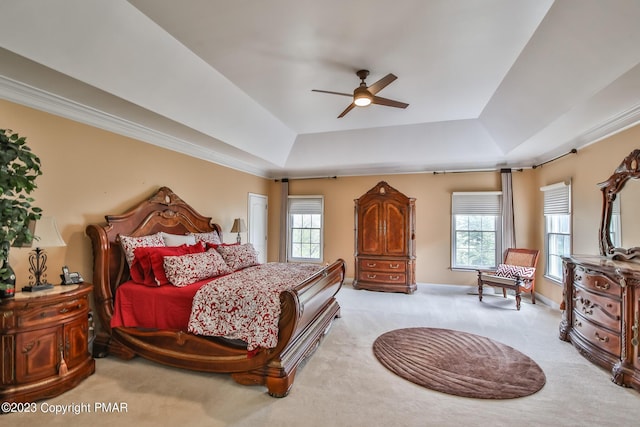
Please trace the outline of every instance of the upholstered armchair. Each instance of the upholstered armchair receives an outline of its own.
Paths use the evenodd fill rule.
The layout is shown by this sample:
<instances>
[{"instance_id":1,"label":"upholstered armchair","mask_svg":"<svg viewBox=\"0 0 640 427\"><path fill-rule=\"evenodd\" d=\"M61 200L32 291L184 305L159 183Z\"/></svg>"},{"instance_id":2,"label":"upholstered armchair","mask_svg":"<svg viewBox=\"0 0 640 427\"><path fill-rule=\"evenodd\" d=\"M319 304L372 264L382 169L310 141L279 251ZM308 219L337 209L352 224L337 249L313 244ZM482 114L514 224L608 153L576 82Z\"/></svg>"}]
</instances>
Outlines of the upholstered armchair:
<instances>
[{"instance_id":1,"label":"upholstered armchair","mask_svg":"<svg viewBox=\"0 0 640 427\"><path fill-rule=\"evenodd\" d=\"M483 295L483 286L487 285L498 288L502 288L504 298L506 298L507 290L513 290L515 293L516 307L520 311L522 292L530 292L532 303L535 304L535 273L539 252L538 250L514 248L509 248L505 255L504 263L498 265L497 270L478 270L478 290L479 300L482 301Z\"/></svg>"}]
</instances>

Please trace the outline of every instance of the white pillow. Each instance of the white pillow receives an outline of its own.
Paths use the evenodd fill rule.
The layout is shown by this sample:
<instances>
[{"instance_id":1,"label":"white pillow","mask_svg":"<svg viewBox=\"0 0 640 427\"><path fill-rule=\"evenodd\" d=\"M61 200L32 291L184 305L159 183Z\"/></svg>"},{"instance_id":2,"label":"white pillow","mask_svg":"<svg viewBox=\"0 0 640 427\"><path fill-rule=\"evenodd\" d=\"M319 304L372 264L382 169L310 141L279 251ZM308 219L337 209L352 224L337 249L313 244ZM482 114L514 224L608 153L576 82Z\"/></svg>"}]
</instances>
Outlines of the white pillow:
<instances>
[{"instance_id":1,"label":"white pillow","mask_svg":"<svg viewBox=\"0 0 640 427\"><path fill-rule=\"evenodd\" d=\"M189 245L196 245L196 239L194 235L190 234L180 235L172 234L161 232L162 237L164 241L165 246L172 247L184 245L184 244Z\"/></svg>"}]
</instances>

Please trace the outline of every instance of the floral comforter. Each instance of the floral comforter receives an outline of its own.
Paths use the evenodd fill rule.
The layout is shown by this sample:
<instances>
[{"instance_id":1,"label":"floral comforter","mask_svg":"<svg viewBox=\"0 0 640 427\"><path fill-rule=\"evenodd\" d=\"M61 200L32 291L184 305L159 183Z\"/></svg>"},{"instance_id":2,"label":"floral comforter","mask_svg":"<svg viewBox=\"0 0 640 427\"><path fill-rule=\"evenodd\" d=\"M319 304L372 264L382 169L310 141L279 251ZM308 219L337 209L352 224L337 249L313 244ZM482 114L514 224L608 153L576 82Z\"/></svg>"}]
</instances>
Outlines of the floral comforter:
<instances>
[{"instance_id":1,"label":"floral comforter","mask_svg":"<svg viewBox=\"0 0 640 427\"><path fill-rule=\"evenodd\" d=\"M278 335L278 323L281 310L279 296L282 291L292 288L322 269L323 265L311 264L268 263L247 268L216 279L202 286L195 295L187 331L198 335L211 336L221 336L232 339L239 339L248 343L248 352L261 348L272 348L277 345Z\"/></svg>"}]
</instances>

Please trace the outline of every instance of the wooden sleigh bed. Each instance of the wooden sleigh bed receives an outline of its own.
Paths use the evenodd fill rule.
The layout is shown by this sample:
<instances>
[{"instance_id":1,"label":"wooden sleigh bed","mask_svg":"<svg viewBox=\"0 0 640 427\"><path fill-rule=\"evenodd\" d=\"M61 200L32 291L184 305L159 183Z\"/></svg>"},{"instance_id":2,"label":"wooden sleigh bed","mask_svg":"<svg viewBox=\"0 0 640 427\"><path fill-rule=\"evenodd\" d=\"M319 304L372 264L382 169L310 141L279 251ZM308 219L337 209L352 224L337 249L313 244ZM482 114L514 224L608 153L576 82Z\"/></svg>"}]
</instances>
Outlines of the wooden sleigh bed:
<instances>
[{"instance_id":1,"label":"wooden sleigh bed","mask_svg":"<svg viewBox=\"0 0 640 427\"><path fill-rule=\"evenodd\" d=\"M285 397L291 389L296 371L301 362L313 352L329 329L334 318L339 317L340 308L335 296L342 286L345 272L345 262L339 259L291 288L279 293L280 313L277 323L277 344L272 348L258 348L249 353L245 342L219 337L192 334L185 329L156 329L122 326L111 327L118 287L127 285L130 280L129 266L120 243L120 236L146 236L160 232L179 235L217 231L222 236L222 229L208 217L202 216L167 188L163 186L152 196L123 214L105 216L106 224L91 224L85 229L92 242L94 261L94 305L100 326L93 344L93 352L96 357L112 355L129 360L137 355L170 366L214 373L229 373L236 382L245 385L265 385L273 397Z\"/></svg>"}]
</instances>

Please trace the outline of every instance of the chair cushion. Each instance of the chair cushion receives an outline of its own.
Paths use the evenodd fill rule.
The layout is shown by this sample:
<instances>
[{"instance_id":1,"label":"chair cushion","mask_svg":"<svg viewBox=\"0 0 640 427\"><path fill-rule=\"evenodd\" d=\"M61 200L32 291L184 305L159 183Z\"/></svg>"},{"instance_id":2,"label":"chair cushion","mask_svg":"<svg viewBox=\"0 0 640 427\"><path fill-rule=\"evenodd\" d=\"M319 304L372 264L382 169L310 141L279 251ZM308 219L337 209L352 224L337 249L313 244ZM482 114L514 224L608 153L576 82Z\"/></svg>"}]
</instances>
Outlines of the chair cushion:
<instances>
[{"instance_id":1,"label":"chair cushion","mask_svg":"<svg viewBox=\"0 0 640 427\"><path fill-rule=\"evenodd\" d=\"M494 275L501 277L514 278L518 277L523 278L533 278L535 274L535 267L526 267L514 265L506 264L499 264L497 269Z\"/></svg>"}]
</instances>

